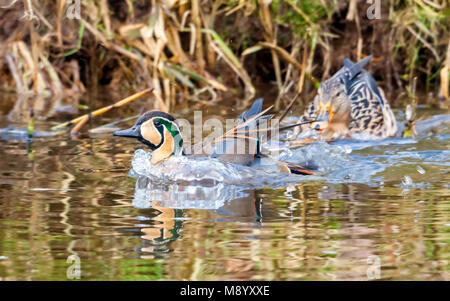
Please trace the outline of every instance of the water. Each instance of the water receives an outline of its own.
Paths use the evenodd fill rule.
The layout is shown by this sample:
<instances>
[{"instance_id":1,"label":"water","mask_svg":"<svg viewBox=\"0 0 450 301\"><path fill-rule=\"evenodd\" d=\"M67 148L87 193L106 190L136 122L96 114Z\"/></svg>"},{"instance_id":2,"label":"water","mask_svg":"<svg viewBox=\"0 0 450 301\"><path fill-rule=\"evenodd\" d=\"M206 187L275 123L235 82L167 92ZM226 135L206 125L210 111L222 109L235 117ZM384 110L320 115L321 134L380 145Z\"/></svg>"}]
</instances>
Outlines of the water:
<instances>
[{"instance_id":1,"label":"water","mask_svg":"<svg viewBox=\"0 0 450 301\"><path fill-rule=\"evenodd\" d=\"M448 127L435 134L425 135L416 139L387 139L380 141L346 141L333 144L318 143L302 148L281 152L281 158L292 162L313 159L320 169L317 176L290 176L251 171L214 161L210 166L204 161L195 162L196 173L183 170L193 163L182 158L171 163L178 165L178 173L165 172L139 163L147 156L140 144L106 135L75 138L60 136L34 139L31 146L24 140L0 140L0 280L67 280L67 269L73 264L67 257L74 254L80 258L81 279L88 280L362 280L373 279L373 270L380 264L379 276L385 280L449 280L450 254L450 153L449 144L450 132ZM38 122L38 129L44 131L50 129L50 124ZM183 173L196 183L184 181ZM4 121L1 127L10 125Z\"/></svg>"}]
</instances>

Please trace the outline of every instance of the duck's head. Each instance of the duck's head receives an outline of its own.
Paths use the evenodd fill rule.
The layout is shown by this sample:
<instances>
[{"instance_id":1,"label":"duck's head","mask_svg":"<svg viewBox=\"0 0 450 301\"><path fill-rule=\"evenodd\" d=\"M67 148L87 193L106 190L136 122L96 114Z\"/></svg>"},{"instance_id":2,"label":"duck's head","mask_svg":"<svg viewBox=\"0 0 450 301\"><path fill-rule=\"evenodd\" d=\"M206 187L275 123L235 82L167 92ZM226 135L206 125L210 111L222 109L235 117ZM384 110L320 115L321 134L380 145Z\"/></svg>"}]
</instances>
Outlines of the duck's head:
<instances>
[{"instance_id":1,"label":"duck's head","mask_svg":"<svg viewBox=\"0 0 450 301\"><path fill-rule=\"evenodd\" d=\"M358 80L357 76L370 61L372 58L372 54L355 63L348 59L344 59L343 64L344 66L334 75L329 79L321 83L318 90L318 94L314 101L317 114L317 122L311 124L311 128L321 131L325 130L330 134L338 132L347 132L351 119L351 105L350 96L352 87Z\"/></svg>"},{"instance_id":2,"label":"duck's head","mask_svg":"<svg viewBox=\"0 0 450 301\"><path fill-rule=\"evenodd\" d=\"M311 124L312 129L319 131L327 130L333 132L342 131L347 129L351 119L351 104L344 82L338 78L332 79L322 82L318 90L318 94L314 101L315 103L317 117L317 121Z\"/></svg>"},{"instance_id":3,"label":"duck's head","mask_svg":"<svg viewBox=\"0 0 450 301\"><path fill-rule=\"evenodd\" d=\"M182 154L183 148L183 141L179 127L174 118L170 115L166 113L158 111L150 111L145 113L141 116L133 127L125 130L115 131L112 135L125 137L134 138L146 145L153 151L152 158L152 164L158 164L173 155L178 155Z\"/></svg>"}]
</instances>

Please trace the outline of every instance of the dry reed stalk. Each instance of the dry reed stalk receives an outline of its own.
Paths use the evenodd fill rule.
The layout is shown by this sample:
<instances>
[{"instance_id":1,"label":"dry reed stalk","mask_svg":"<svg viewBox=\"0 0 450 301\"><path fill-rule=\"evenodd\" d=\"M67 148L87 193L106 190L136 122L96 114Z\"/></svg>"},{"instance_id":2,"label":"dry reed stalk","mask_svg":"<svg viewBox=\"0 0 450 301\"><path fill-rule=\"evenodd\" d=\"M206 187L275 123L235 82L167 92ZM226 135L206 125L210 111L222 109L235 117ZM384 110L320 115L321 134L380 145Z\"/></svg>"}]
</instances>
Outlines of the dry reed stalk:
<instances>
[{"instance_id":1,"label":"dry reed stalk","mask_svg":"<svg viewBox=\"0 0 450 301\"><path fill-rule=\"evenodd\" d=\"M263 26L264 30L264 36L267 42L276 45L277 41L276 40L276 27L274 28L272 21L272 17L270 13L269 6L272 1L263 0L259 0L259 18ZM275 75L279 93L281 93L282 87L280 64L279 59L276 52L272 49L270 49L273 63L274 67ZM278 101L276 104L276 109L278 109Z\"/></svg>"},{"instance_id":2,"label":"dry reed stalk","mask_svg":"<svg viewBox=\"0 0 450 301\"><path fill-rule=\"evenodd\" d=\"M203 47L201 27L202 21L201 22L200 11L200 1L198 0L192 0L191 3L191 18L193 18L193 22L195 26L195 36L196 62L198 65L198 69L201 74L204 72L205 66Z\"/></svg>"},{"instance_id":3,"label":"dry reed stalk","mask_svg":"<svg viewBox=\"0 0 450 301\"><path fill-rule=\"evenodd\" d=\"M449 79L450 67L450 38L449 40L447 50L446 59L445 63L440 72L441 86L441 92L444 97L448 100L450 100L449 93L449 87L450 83Z\"/></svg>"},{"instance_id":4,"label":"dry reed stalk","mask_svg":"<svg viewBox=\"0 0 450 301\"><path fill-rule=\"evenodd\" d=\"M51 81L50 87L56 97L62 97L63 93L64 93L63 86L59 77L57 73L54 68L48 60L43 54L40 54L40 60L43 64Z\"/></svg>"},{"instance_id":5,"label":"dry reed stalk","mask_svg":"<svg viewBox=\"0 0 450 301\"><path fill-rule=\"evenodd\" d=\"M435 57L436 61L440 61L440 57L435 48L429 43L418 33L410 26L406 26L407 30L417 38L424 46L430 50Z\"/></svg>"},{"instance_id":6,"label":"dry reed stalk","mask_svg":"<svg viewBox=\"0 0 450 301\"><path fill-rule=\"evenodd\" d=\"M289 63L295 66L299 71L303 71L303 66L285 50L282 48L276 45L265 42L259 42L258 44L262 46L270 48L274 50L281 55L281 57L287 61ZM305 74L308 79L315 84L319 84L320 82L310 73L305 71Z\"/></svg>"},{"instance_id":7,"label":"dry reed stalk","mask_svg":"<svg viewBox=\"0 0 450 301\"><path fill-rule=\"evenodd\" d=\"M246 89L247 95L247 99L253 98L256 93L256 90L251 82L251 80L247 73L240 63L241 62L237 61L238 63L230 57L229 58L226 54L217 43L213 42L212 44L211 42L211 47L217 52L220 57L224 59L224 60L244 82Z\"/></svg>"},{"instance_id":8,"label":"dry reed stalk","mask_svg":"<svg viewBox=\"0 0 450 301\"><path fill-rule=\"evenodd\" d=\"M103 23L104 27L105 27L106 35L108 39L112 36L111 23L109 14L109 10L107 2L107 0L100 0L100 10Z\"/></svg>"},{"instance_id":9,"label":"dry reed stalk","mask_svg":"<svg viewBox=\"0 0 450 301\"><path fill-rule=\"evenodd\" d=\"M21 75L20 77L19 71L14 60L13 56L8 52L6 52L5 57L10 71L13 77L16 84L16 91L18 94L22 94L25 92L24 85L22 82Z\"/></svg>"},{"instance_id":10,"label":"dry reed stalk","mask_svg":"<svg viewBox=\"0 0 450 301\"><path fill-rule=\"evenodd\" d=\"M90 115L88 114L89 115L84 115L80 120L73 128L70 132L71 135L77 135L81 129L90 119Z\"/></svg>"},{"instance_id":11,"label":"dry reed stalk","mask_svg":"<svg viewBox=\"0 0 450 301\"><path fill-rule=\"evenodd\" d=\"M10 55L0 62L8 66L11 80L15 82L17 91L25 93L31 88L37 94L50 89L55 93L72 93L71 90L82 90L81 71L86 71L88 88L93 90L97 87L103 68L114 61L114 83L123 82L130 87L153 83L155 87L156 106L164 110L172 110L178 97L192 98L202 104L211 95L210 101L220 99L217 91L225 91L229 88L217 79L223 74L216 61L221 58L244 83L247 96L252 97L255 92L250 75L253 70L244 68L243 61L246 56L265 48L269 48L279 91L278 105L282 95L294 85L293 77L299 75L297 91L305 90L304 79L311 80L317 88L318 82L311 73L320 74L325 78L334 67L333 54L334 39L344 36L332 23L336 12L347 12L347 19L357 24L357 42L352 45L358 59L365 50L364 39L372 40L372 50L378 39L365 35L371 25L357 15L362 6L361 1L351 0L347 4L331 5L332 1L320 0L278 2L267 0L253 2L238 0L228 2L218 1L151 0L148 11L135 11L137 4L130 0L123 1L126 11L125 23L121 23L116 5L106 0L82 2L83 18L80 22L66 19L64 15L65 1L58 0L53 8L48 5L37 6L32 0L23 0L25 26L6 39ZM402 6L398 0L393 0L383 6L389 10L387 51L383 51L383 58L388 60L392 76L387 78L389 88L391 79L402 88L404 80L411 82L414 77L426 78L426 87L440 74L442 94L448 99L448 63L441 64L448 41L441 42L449 33L448 22L445 17L450 5L438 0L407 0L408 6ZM257 18L263 28L252 28L250 37L243 36L236 39L235 29L243 24L250 24ZM297 46L291 41L302 41L305 46L300 64L297 60ZM80 62L88 56L87 66L69 67L72 60ZM79 23L78 41L75 35L65 36L67 32L75 32ZM191 33L191 44L185 42L186 31ZM25 44L23 36L29 32L30 41ZM286 26L291 22L299 22L298 27ZM326 16L310 8L323 9ZM319 52L325 64L319 63ZM105 47L91 47L97 43ZM286 62L284 70L281 60ZM379 72L374 64L373 71ZM229 20L240 19L233 23ZM65 74L68 69L72 74ZM83 36L84 26L87 30Z\"/></svg>"},{"instance_id":12,"label":"dry reed stalk","mask_svg":"<svg viewBox=\"0 0 450 301\"><path fill-rule=\"evenodd\" d=\"M57 0L57 12L56 29L57 41L58 47L62 48L63 44L62 31L62 23L63 13L65 2L64 0Z\"/></svg>"},{"instance_id":13,"label":"dry reed stalk","mask_svg":"<svg viewBox=\"0 0 450 301\"><path fill-rule=\"evenodd\" d=\"M305 41L304 46L302 58L302 62L301 64L302 66L299 80L298 85L297 93L300 94L303 92L303 89L306 72L307 65L308 49L308 45ZM307 41L308 39L308 35L307 35L305 40Z\"/></svg>"},{"instance_id":14,"label":"dry reed stalk","mask_svg":"<svg viewBox=\"0 0 450 301\"><path fill-rule=\"evenodd\" d=\"M51 128L52 130L56 130L60 128L66 127L70 125L79 123L80 122L87 117L91 116L94 117L98 116L114 108L117 108L129 103L130 102L153 91L153 88L150 88L134 94L119 101L114 104L101 108L93 112L86 114L74 119L57 125Z\"/></svg>"},{"instance_id":15,"label":"dry reed stalk","mask_svg":"<svg viewBox=\"0 0 450 301\"><path fill-rule=\"evenodd\" d=\"M207 64L209 69L212 70L215 68L216 61L216 57L215 52L211 45L212 41L212 39L210 35L206 35L206 50ZM219 2L215 2L213 6L212 11L210 15L201 14L203 22L203 25L206 30L211 30L214 26L214 20L216 16L216 13L217 7L216 3L220 3Z\"/></svg>"}]
</instances>

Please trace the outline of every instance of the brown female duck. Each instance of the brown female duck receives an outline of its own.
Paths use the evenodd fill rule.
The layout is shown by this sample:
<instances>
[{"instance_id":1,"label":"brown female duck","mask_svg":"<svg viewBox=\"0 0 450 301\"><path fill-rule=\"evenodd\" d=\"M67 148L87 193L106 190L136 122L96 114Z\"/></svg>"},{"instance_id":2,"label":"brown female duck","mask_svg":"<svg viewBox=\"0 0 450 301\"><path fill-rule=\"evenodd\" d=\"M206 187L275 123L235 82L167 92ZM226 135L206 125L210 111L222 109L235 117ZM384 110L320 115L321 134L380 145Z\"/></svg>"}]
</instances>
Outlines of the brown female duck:
<instances>
[{"instance_id":1,"label":"brown female duck","mask_svg":"<svg viewBox=\"0 0 450 301\"><path fill-rule=\"evenodd\" d=\"M372 138L383 138L395 136L397 132L397 126L395 117L383 92L377 85L374 79L367 71L362 68L371 60L372 56L368 56L357 63L353 63L350 59L345 59L343 63L345 65L340 70L329 79L321 83L318 90L318 93L314 99L308 106L301 118L301 121L312 120L318 120L307 126L303 126L302 131L309 127L320 133L320 136L327 140L331 140L350 137L354 134L363 134L367 137Z\"/></svg>"}]
</instances>

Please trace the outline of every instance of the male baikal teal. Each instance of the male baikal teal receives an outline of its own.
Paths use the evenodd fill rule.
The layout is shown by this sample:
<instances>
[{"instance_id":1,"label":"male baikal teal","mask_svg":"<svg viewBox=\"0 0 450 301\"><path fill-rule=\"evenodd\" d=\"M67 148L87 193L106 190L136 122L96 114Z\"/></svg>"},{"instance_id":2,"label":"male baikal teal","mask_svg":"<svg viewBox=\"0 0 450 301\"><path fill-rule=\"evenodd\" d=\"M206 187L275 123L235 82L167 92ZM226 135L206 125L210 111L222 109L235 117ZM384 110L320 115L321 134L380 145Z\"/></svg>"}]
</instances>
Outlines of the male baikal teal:
<instances>
[{"instance_id":1,"label":"male baikal teal","mask_svg":"<svg viewBox=\"0 0 450 301\"><path fill-rule=\"evenodd\" d=\"M214 158L227 162L251 167L268 171L274 171L305 175L313 175L313 168L309 167L305 167L297 164L280 161L262 153L260 139L266 131L259 129L259 125L264 121L271 119L274 115L263 115L268 110L262 111L263 99L257 99L248 111L241 114L238 118L238 126L221 136L212 141L202 142L185 149L184 147L180 129L174 117L166 113L158 111L150 111L143 114L138 120L134 126L129 129L114 132L114 136L134 138L146 145L152 150L152 157L151 161L154 165L159 164L173 156L196 156ZM244 145L244 151L236 152L237 144Z\"/></svg>"}]
</instances>

